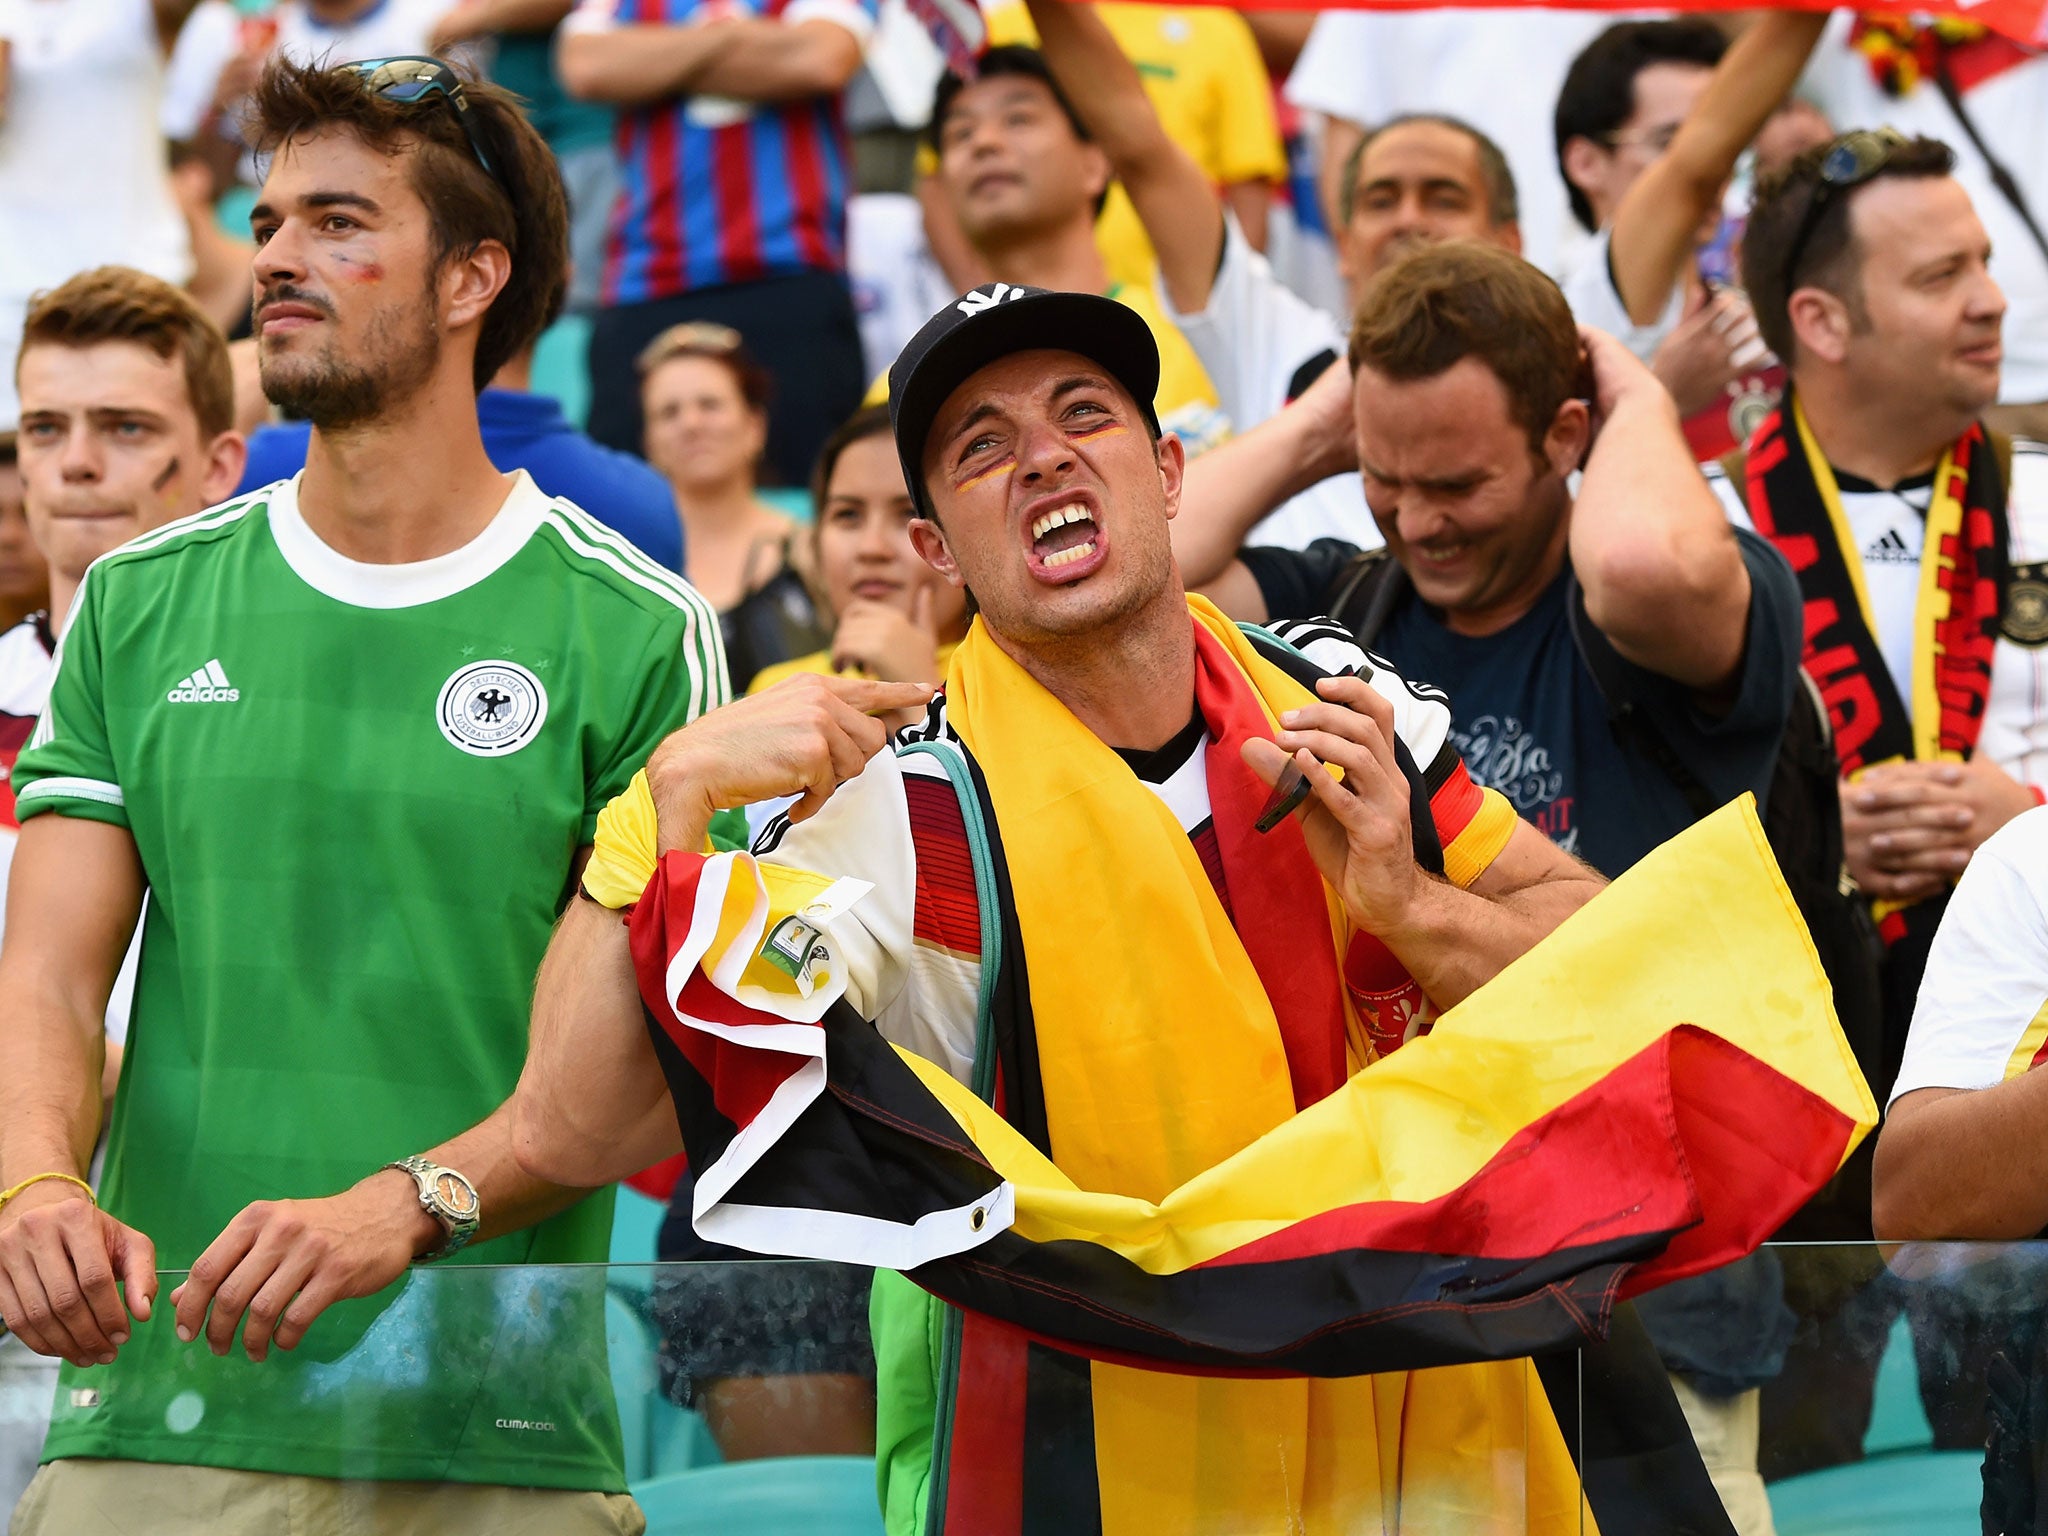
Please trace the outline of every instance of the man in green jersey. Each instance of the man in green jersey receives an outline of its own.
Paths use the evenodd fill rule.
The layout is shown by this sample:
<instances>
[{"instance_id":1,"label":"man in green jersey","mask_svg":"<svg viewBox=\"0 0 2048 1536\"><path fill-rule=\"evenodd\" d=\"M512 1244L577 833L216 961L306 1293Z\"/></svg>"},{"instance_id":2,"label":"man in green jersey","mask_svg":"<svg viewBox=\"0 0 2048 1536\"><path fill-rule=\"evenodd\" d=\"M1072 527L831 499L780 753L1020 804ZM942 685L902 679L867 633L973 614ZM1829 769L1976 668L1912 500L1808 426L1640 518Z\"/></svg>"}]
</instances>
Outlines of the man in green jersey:
<instances>
[{"instance_id":1,"label":"man in green jersey","mask_svg":"<svg viewBox=\"0 0 2048 1536\"><path fill-rule=\"evenodd\" d=\"M562 189L547 150L504 93L458 82L430 60L329 69L274 66L257 89L252 120L271 167L255 210L257 327L266 393L314 425L303 474L138 538L93 566L75 599L46 713L14 773L22 821L0 975L0 1315L26 1344L67 1361L43 1469L18 1508L16 1531L632 1531L593 1289L577 1294L540 1272L441 1272L385 1292L413 1263L475 1237L457 1263L602 1260L610 1206L520 1173L500 1107L520 1073L530 981L599 811L664 735L725 696L715 615L693 591L579 510L491 467L479 437L474 393L559 305L566 270ZM75 1184L98 1127L99 1010L147 889L148 913L128 1052L111 1130L101 1209ZM157 1266L191 1273L159 1299Z\"/></svg>"}]
</instances>

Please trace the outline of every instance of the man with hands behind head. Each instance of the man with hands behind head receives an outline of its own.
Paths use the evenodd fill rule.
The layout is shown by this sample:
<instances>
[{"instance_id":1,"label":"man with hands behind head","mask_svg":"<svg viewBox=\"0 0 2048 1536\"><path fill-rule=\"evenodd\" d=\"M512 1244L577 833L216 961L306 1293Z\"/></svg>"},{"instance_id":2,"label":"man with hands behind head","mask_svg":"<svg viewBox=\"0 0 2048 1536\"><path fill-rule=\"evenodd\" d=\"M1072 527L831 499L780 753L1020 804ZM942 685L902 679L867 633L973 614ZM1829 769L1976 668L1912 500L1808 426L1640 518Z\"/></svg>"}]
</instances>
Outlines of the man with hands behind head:
<instances>
[{"instance_id":1,"label":"man with hands behind head","mask_svg":"<svg viewBox=\"0 0 2048 1536\"><path fill-rule=\"evenodd\" d=\"M563 192L549 152L506 94L415 59L265 70L252 115L270 169L254 209L256 328L265 393L313 422L302 474L134 540L91 566L73 604L46 713L14 773L22 822L0 978L11 1007L0 1034L0 1314L26 1344L68 1362L42 1470L22 1500L14 1531L62 1534L107 1521L175 1536L297 1528L633 1532L593 1296L552 1297L547 1330L526 1336L453 1276L370 1301L422 1258L513 1264L603 1260L609 1204L532 1178L514 1164L504 1101L523 1058L528 985L599 809L664 733L725 696L716 617L694 592L581 511L493 468L479 437L476 394L559 305L567 265ZM99 1127L100 1009L147 890L148 908L130 1042L111 1126L102 1209L79 1181ZM387 1369L373 1335L434 1362L416 1377ZM157 1267L190 1272L159 1298Z\"/></svg>"}]
</instances>

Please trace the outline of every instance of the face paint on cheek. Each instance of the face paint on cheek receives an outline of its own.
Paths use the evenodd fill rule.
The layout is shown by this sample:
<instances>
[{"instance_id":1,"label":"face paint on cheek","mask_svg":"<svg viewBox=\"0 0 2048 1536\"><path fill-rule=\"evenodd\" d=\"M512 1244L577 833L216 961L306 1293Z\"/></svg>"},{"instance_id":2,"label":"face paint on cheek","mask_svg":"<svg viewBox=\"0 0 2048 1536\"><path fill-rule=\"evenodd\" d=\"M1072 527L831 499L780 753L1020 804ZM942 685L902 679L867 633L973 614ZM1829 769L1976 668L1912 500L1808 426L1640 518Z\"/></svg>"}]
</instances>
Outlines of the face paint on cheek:
<instances>
[{"instance_id":1,"label":"face paint on cheek","mask_svg":"<svg viewBox=\"0 0 2048 1536\"><path fill-rule=\"evenodd\" d=\"M166 467L151 483L151 493L160 493L168 487L181 471L181 460L175 455Z\"/></svg>"},{"instance_id":2,"label":"face paint on cheek","mask_svg":"<svg viewBox=\"0 0 2048 1536\"><path fill-rule=\"evenodd\" d=\"M381 264L373 260L337 254L334 258L339 274L359 283L377 283L383 280L385 273Z\"/></svg>"},{"instance_id":3,"label":"face paint on cheek","mask_svg":"<svg viewBox=\"0 0 2048 1536\"><path fill-rule=\"evenodd\" d=\"M1094 440L1122 434L1128 430L1123 424L1111 421L1101 425L1080 430L1070 434L1076 440Z\"/></svg>"},{"instance_id":4,"label":"face paint on cheek","mask_svg":"<svg viewBox=\"0 0 2048 1536\"><path fill-rule=\"evenodd\" d=\"M1002 461L990 468L975 474L964 480L955 482L954 489L956 493L963 492L999 476L1006 477L1013 473L1016 466L1014 457Z\"/></svg>"}]
</instances>

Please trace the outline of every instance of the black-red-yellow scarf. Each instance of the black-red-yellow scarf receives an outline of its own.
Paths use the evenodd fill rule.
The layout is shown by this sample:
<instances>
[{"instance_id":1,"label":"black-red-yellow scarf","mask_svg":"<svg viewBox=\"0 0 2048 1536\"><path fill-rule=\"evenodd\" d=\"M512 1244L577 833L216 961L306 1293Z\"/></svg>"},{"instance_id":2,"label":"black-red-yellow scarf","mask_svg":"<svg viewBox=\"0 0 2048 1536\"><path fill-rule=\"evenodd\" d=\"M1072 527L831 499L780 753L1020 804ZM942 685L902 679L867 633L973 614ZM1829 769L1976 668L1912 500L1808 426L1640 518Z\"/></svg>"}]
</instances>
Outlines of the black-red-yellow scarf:
<instances>
[{"instance_id":1,"label":"black-red-yellow scarf","mask_svg":"<svg viewBox=\"0 0 2048 1536\"><path fill-rule=\"evenodd\" d=\"M1789 560L1806 604L1803 664L1818 684L1829 710L1843 774L1852 778L1867 766L1898 759L1963 761L1973 752L1982 728L2008 575L2006 487L1983 426L1975 424L1941 457L1927 514L1916 615L1910 710L1883 660L1858 550L1846 520L1836 479L1791 393L1752 439L1746 462L1747 506L1755 526ZM1889 942L1905 937L1908 910L1878 905L1879 924Z\"/></svg>"}]
</instances>

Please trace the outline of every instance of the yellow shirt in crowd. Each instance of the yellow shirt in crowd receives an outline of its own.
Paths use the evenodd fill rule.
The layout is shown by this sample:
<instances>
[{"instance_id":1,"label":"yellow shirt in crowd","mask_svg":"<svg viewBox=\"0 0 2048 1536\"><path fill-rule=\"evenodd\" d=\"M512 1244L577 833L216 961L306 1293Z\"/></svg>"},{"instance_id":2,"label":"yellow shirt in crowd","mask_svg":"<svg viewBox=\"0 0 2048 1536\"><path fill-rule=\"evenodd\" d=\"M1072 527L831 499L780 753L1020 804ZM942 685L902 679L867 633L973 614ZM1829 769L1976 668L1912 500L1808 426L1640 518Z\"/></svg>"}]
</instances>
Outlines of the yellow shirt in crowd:
<instances>
[{"instance_id":1,"label":"yellow shirt in crowd","mask_svg":"<svg viewBox=\"0 0 2048 1536\"><path fill-rule=\"evenodd\" d=\"M1106 293L1144 318L1159 349L1161 365L1160 381L1153 405L1163 430L1177 433L1192 456L1215 446L1231 435L1232 425L1221 409L1215 388L1189 343L1165 315L1149 282L1141 285L1113 284ZM874 380L862 403L866 406L886 403L889 397L887 371Z\"/></svg>"},{"instance_id":2,"label":"yellow shirt in crowd","mask_svg":"<svg viewBox=\"0 0 2048 1536\"><path fill-rule=\"evenodd\" d=\"M1178 9L1143 3L1104 3L1095 8L1128 58L1135 64L1165 130L1218 186L1261 180L1284 183L1287 166L1273 110L1269 80L1255 41L1243 17L1231 10L1207 6ZM1153 249L1123 186L1114 183L1097 224L1097 241L1113 282L1150 289L1155 262ZM991 6L987 19L989 44L1037 45L1039 40L1023 3ZM928 146L920 149L919 174L931 174L937 161Z\"/></svg>"}]
</instances>

